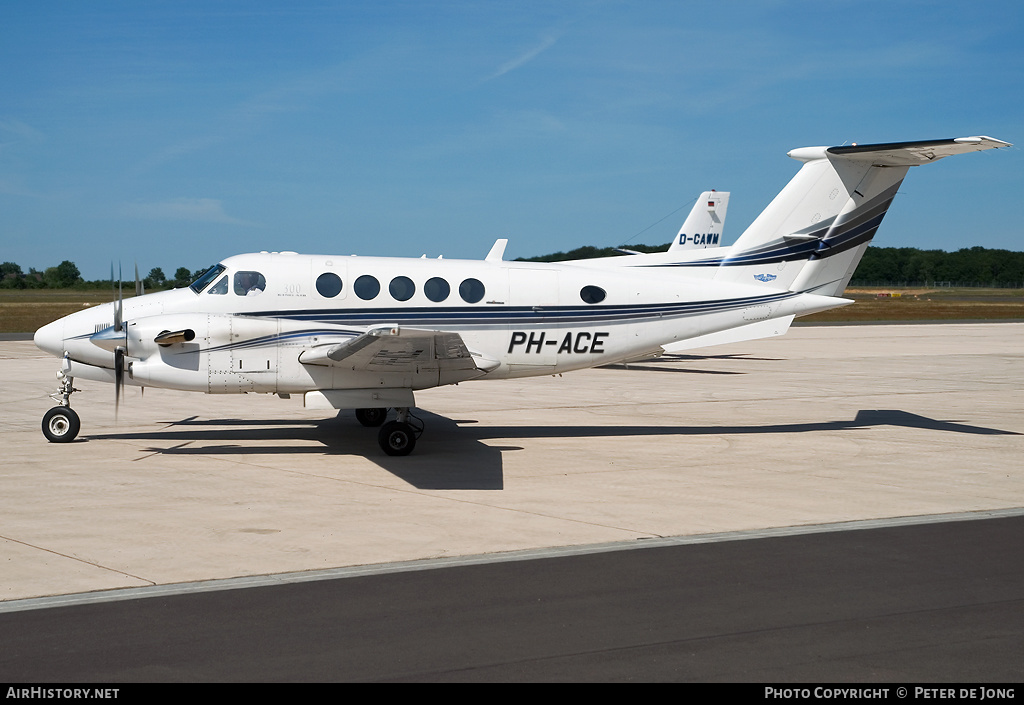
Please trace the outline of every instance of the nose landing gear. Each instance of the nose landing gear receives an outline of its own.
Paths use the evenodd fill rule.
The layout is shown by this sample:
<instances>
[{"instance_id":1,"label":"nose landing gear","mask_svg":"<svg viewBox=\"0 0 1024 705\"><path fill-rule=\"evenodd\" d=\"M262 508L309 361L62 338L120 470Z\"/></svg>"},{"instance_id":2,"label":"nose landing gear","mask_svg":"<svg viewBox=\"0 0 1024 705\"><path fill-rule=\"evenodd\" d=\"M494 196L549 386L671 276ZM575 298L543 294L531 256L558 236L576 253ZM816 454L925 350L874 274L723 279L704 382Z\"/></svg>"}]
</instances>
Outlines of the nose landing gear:
<instances>
[{"instance_id":1,"label":"nose landing gear","mask_svg":"<svg viewBox=\"0 0 1024 705\"><path fill-rule=\"evenodd\" d=\"M73 392L80 391L73 387L73 378L67 375L64 368L56 374L61 381L59 392L50 396L61 404L52 408L45 413L42 422L42 432L48 441L56 443L71 442L78 436L81 424L79 416L70 407L70 397Z\"/></svg>"},{"instance_id":2,"label":"nose landing gear","mask_svg":"<svg viewBox=\"0 0 1024 705\"><path fill-rule=\"evenodd\" d=\"M54 443L69 442L75 439L80 429L80 419L76 412L69 407L63 406L56 406L47 411L42 420L42 431L47 440Z\"/></svg>"}]
</instances>

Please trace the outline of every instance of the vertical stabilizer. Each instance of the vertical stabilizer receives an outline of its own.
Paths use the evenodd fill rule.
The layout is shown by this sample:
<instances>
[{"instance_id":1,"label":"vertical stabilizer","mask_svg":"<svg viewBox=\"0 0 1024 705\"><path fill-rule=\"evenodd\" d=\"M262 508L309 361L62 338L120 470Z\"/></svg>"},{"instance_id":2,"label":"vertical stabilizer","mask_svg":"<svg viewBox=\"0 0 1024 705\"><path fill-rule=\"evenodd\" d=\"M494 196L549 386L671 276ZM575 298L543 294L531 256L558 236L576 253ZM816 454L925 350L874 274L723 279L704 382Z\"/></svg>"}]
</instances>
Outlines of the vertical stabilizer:
<instances>
[{"instance_id":1,"label":"vertical stabilizer","mask_svg":"<svg viewBox=\"0 0 1024 705\"><path fill-rule=\"evenodd\" d=\"M883 218L909 168L956 154L1007 146L1006 142L987 137L969 137L954 139L837 147L812 147L793 150L788 155L804 164L799 172L737 240L715 274L714 279L833 296L841 294Z\"/></svg>"}]
</instances>

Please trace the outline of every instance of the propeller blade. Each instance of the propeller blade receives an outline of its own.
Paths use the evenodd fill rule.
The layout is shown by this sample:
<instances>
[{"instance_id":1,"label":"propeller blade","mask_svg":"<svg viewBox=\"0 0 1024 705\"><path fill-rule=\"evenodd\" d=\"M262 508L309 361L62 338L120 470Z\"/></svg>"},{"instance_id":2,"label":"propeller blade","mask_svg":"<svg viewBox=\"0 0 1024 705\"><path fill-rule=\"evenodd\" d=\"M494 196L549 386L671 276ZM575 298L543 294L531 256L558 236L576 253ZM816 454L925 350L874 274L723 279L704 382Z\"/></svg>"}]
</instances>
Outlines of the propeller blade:
<instances>
[{"instance_id":1,"label":"propeller blade","mask_svg":"<svg viewBox=\"0 0 1024 705\"><path fill-rule=\"evenodd\" d=\"M142 281L139 276L138 267L137 263L135 263L135 278L136 296L140 296L144 295L144 285Z\"/></svg>"},{"instance_id":2,"label":"propeller blade","mask_svg":"<svg viewBox=\"0 0 1024 705\"><path fill-rule=\"evenodd\" d=\"M123 297L121 275L121 268L119 263L118 294L118 298L115 307L114 327L118 332L123 330L122 320L123 308Z\"/></svg>"},{"instance_id":3,"label":"propeller blade","mask_svg":"<svg viewBox=\"0 0 1024 705\"><path fill-rule=\"evenodd\" d=\"M99 346L110 350L109 345L114 345L115 401L115 420L118 419L120 399L124 384L124 359L126 354L127 340L126 328L123 324L123 304L122 271L120 262L118 268L118 279L117 296L114 309L114 321L113 330L119 335L112 335L110 329L96 333L90 339ZM113 263L111 263L111 283L113 288Z\"/></svg>"},{"instance_id":4,"label":"propeller blade","mask_svg":"<svg viewBox=\"0 0 1024 705\"><path fill-rule=\"evenodd\" d=\"M125 350L121 347L117 347L114 352L115 360L115 420L117 420L119 412L119 406L121 394L124 383L124 362Z\"/></svg>"}]
</instances>

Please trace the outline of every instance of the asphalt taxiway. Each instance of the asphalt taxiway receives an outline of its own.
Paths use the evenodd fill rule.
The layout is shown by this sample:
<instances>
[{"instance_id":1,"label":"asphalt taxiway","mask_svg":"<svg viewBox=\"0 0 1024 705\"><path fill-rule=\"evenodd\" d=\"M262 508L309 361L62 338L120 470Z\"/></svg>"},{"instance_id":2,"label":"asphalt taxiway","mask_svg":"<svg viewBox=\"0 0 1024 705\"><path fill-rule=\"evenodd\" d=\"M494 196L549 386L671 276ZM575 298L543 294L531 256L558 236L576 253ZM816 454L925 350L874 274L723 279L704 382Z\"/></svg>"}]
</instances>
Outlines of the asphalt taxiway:
<instances>
[{"instance_id":1,"label":"asphalt taxiway","mask_svg":"<svg viewBox=\"0 0 1024 705\"><path fill-rule=\"evenodd\" d=\"M37 598L76 595L132 597L130 591L280 576L314 576L353 567L372 573L450 560L531 556L521 552L611 547L725 533L919 517L1003 516L1007 522L1024 504L1024 416L1020 415L1024 369L1024 323L797 327L781 338L725 346L646 362L526 380L467 384L417 394L426 430L412 456L383 457L374 435L346 412L336 419L303 409L299 398L208 396L153 389L127 391L116 420L110 386L80 380L72 403L83 419L80 440L70 444L46 444L39 427L59 363L25 342L0 341L0 437L4 456L0 502L0 613L44 605ZM1002 524L1003 546L1013 546L1021 524Z\"/></svg>"},{"instance_id":2,"label":"asphalt taxiway","mask_svg":"<svg viewBox=\"0 0 1024 705\"><path fill-rule=\"evenodd\" d=\"M1024 627L1024 565L1016 559L1024 516L814 533L591 553L532 560L486 562L441 568L114 601L0 614L0 681L39 683L58 681L76 683L374 681L588 681L592 682L667 681L890 684L894 700L898 685L1019 683Z\"/></svg>"}]
</instances>

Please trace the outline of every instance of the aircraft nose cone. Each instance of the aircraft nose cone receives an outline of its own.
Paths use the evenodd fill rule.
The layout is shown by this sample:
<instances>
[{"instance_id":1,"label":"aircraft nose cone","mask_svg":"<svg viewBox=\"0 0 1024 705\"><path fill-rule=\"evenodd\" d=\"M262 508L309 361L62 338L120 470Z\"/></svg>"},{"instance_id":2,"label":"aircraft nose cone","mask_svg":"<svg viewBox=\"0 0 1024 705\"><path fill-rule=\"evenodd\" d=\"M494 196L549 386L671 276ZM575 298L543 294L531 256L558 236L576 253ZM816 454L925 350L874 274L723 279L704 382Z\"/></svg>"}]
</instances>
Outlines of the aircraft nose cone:
<instances>
[{"instance_id":1,"label":"aircraft nose cone","mask_svg":"<svg viewBox=\"0 0 1024 705\"><path fill-rule=\"evenodd\" d=\"M39 349L57 356L63 355L65 343L64 338L64 323L62 319L46 325L37 330L34 336L34 343Z\"/></svg>"}]
</instances>

